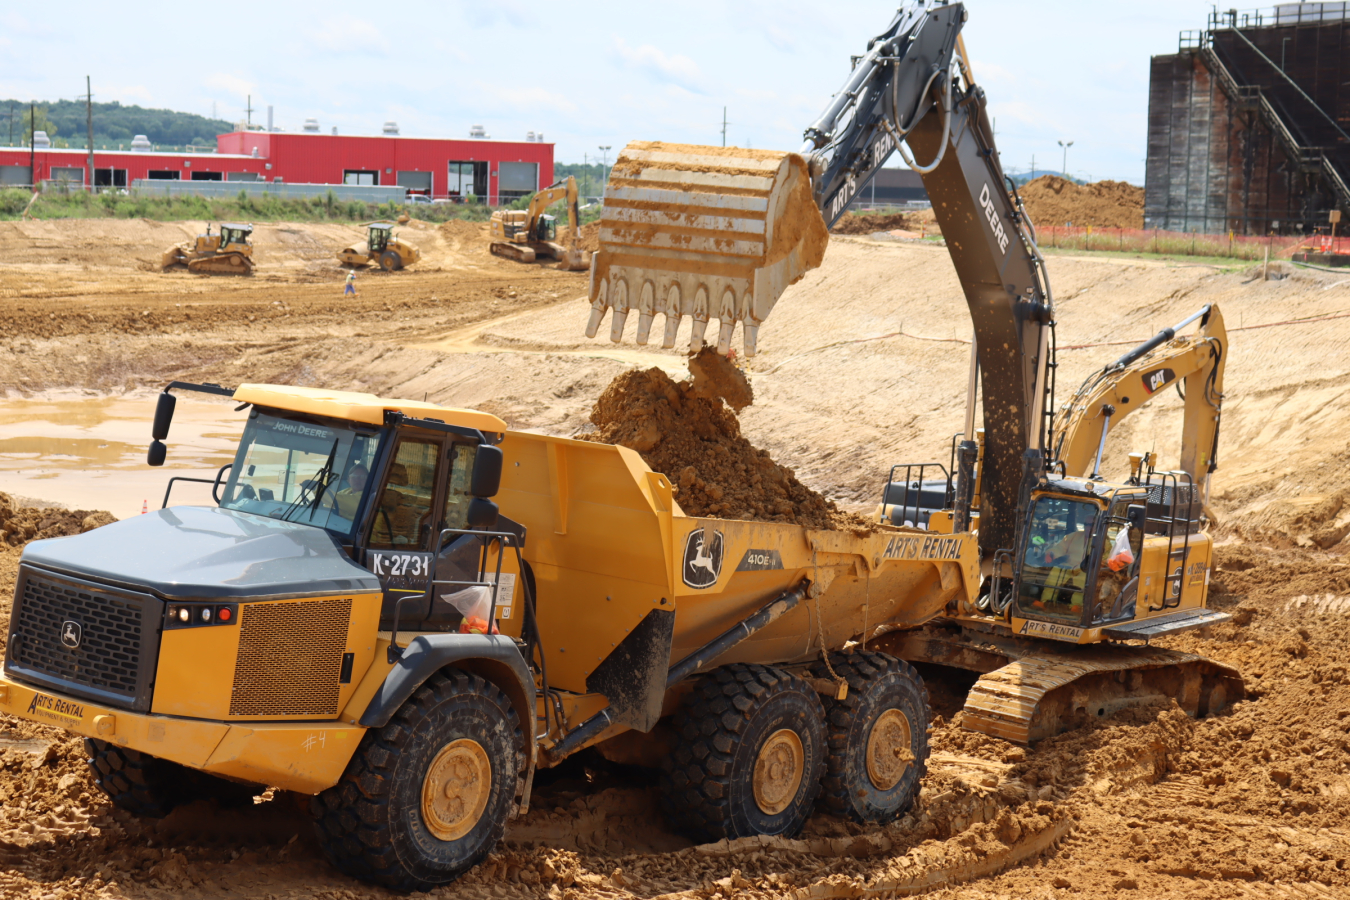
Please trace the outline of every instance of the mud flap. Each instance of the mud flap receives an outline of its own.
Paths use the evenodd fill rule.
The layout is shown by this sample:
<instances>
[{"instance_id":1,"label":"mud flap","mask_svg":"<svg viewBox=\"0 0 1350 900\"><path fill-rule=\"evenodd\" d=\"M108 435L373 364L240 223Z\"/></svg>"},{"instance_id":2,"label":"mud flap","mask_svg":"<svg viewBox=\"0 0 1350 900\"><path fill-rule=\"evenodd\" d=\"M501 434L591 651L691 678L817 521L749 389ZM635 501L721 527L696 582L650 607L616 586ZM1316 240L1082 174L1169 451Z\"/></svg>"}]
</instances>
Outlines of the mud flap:
<instances>
[{"instance_id":1,"label":"mud flap","mask_svg":"<svg viewBox=\"0 0 1350 900\"><path fill-rule=\"evenodd\" d=\"M602 694L608 700L610 719L644 733L650 732L659 719L666 688L675 620L675 611L653 609L618 645L587 678L586 685L588 691Z\"/></svg>"}]
</instances>

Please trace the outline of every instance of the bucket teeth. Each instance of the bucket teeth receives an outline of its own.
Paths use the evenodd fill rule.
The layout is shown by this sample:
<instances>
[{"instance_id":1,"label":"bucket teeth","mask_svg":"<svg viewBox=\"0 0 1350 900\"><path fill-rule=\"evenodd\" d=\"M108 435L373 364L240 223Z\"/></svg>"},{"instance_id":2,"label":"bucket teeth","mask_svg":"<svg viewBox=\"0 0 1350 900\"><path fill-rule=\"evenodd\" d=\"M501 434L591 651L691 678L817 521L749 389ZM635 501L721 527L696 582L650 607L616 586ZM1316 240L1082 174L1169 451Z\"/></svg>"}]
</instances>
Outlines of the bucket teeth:
<instances>
[{"instance_id":1,"label":"bucket teeth","mask_svg":"<svg viewBox=\"0 0 1350 900\"><path fill-rule=\"evenodd\" d=\"M784 289L820 264L829 235L813 199L806 162L797 154L634 141L618 156L605 191L599 251L592 256L587 337L596 337L606 312L612 310L610 339L621 342L632 305L638 310L636 342L647 344L655 315L665 315L662 348L674 348L681 319L691 318L690 353L703 348L709 320L718 319L717 352L729 354L737 322L741 324L744 354L755 355L757 332Z\"/></svg>"}]
</instances>

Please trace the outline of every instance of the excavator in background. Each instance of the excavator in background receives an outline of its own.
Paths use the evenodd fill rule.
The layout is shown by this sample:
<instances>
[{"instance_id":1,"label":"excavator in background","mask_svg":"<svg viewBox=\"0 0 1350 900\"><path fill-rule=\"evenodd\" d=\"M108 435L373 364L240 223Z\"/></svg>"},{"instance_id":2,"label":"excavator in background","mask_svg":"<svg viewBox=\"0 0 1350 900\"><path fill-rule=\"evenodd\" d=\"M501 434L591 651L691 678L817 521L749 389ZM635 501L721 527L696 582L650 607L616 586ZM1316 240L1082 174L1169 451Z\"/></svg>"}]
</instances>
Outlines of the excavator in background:
<instances>
[{"instance_id":1,"label":"excavator in background","mask_svg":"<svg viewBox=\"0 0 1350 900\"><path fill-rule=\"evenodd\" d=\"M559 260L558 268L568 271L584 271L588 266L585 254L579 247L579 222L578 193L575 178L569 177L533 194L526 210L496 210L490 217L490 252L494 255L519 262L530 263L541 257ZM557 225L555 217L545 214L546 209L559 200L566 201L567 208L570 248L557 242Z\"/></svg>"},{"instance_id":2,"label":"excavator in background","mask_svg":"<svg viewBox=\"0 0 1350 900\"><path fill-rule=\"evenodd\" d=\"M1245 693L1240 674L1227 666L1189 654L1105 642L1141 641L1226 621L1229 615L1206 609L1212 540L1201 528L1202 493L1215 462L1221 370L1197 365L1187 374L1189 425L1181 469L1162 471L1144 454L1133 455L1129 476L1114 480L1081 472L1080 449L1097 428L1097 459L1115 409L1126 409L1136 373L1161 386L1176 380L1155 369L1138 374L1132 367L1173 334L1155 338L1090 380L1063 412L1055 408L1055 323L1053 294L1033 225L1001 165L982 90L975 82L960 33L968 15L963 4L925 1L903 5L886 30L872 39L797 154L634 141L620 154L605 192L599 249L591 263L589 337L612 312L610 340L621 341L630 311L638 311L637 343L647 343L656 313L665 315L663 347L673 347L682 318L691 317L690 352L701 350L710 319L718 318L717 352L727 355L738 322L746 358L756 354L758 329L785 288L821 262L830 226L896 150L923 178L975 325L965 417L950 472L937 462L905 466L901 484L922 486L938 473L951 488L924 527L902 528L894 547L941 553L946 534L977 541L982 583L975 603L957 598L922 628L879 626L858 638L901 659L960 667L981 673L965 709L965 726L1025 744L1126 706L1171 697L1193 716L1216 711ZM1205 324L1215 332L1196 342L1191 355L1223 360L1222 321L1212 309ZM983 403L983 440L976 440L977 396Z\"/></svg>"},{"instance_id":3,"label":"excavator in background","mask_svg":"<svg viewBox=\"0 0 1350 900\"><path fill-rule=\"evenodd\" d=\"M253 249L250 239L253 228L252 224L222 223L218 234L213 234L208 223L206 234L198 235L194 242L187 242L169 249L162 255L162 268L166 271L180 265L184 266L191 272L201 274L249 275L254 272Z\"/></svg>"},{"instance_id":4,"label":"excavator in background","mask_svg":"<svg viewBox=\"0 0 1350 900\"><path fill-rule=\"evenodd\" d=\"M368 234L365 242L351 244L338 253L339 262L346 266L364 266L375 262L385 271L397 271L420 260L420 251L413 245L395 237L393 230L396 223L385 221L368 223Z\"/></svg>"}]
</instances>

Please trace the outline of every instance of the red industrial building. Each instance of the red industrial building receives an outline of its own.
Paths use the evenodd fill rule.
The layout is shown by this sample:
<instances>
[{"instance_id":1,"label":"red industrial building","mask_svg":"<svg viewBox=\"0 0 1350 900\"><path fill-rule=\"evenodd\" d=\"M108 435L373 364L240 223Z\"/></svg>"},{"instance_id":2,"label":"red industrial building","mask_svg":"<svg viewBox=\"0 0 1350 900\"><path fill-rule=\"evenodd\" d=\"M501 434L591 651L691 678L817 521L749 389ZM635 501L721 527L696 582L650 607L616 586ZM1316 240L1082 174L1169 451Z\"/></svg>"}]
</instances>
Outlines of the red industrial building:
<instances>
[{"instance_id":1,"label":"red industrial building","mask_svg":"<svg viewBox=\"0 0 1350 900\"><path fill-rule=\"evenodd\" d=\"M404 187L410 192L441 198L460 198L472 195L495 205L532 192L553 182L553 144L534 141L424 139L388 134L376 136L342 136L308 132L295 133L242 131L218 135L216 153L139 150L94 152L94 186L125 187L138 180L263 181L293 184L339 184ZM87 186L88 150L78 148L0 148L0 186L53 182Z\"/></svg>"}]
</instances>

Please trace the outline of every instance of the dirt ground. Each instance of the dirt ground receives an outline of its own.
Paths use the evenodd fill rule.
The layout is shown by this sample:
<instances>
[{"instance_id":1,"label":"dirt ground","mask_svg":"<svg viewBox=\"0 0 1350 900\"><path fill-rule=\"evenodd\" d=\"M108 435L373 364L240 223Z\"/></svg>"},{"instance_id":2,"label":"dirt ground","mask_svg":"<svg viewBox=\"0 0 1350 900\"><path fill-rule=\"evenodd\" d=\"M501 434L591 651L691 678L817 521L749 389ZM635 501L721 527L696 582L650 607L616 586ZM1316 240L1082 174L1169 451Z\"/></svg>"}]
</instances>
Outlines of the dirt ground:
<instances>
[{"instance_id":1,"label":"dirt ground","mask_svg":"<svg viewBox=\"0 0 1350 900\"><path fill-rule=\"evenodd\" d=\"M929 892L943 898L1136 896L1142 898L1334 897L1350 894L1350 652L1342 639L1350 619L1348 388L1350 371L1350 281L1331 274L1277 270L1288 277L1263 282L1247 271L1146 260L1056 256L1049 261L1058 306L1061 397L1092 371L1208 302L1221 304L1232 338L1213 504L1221 522L1211 605L1235 613L1234 623L1163 642L1238 666L1253 695L1221 717L1196 722L1167 707L1125 712L1026 750L960 729L960 710L970 676L936 667L923 672L933 698L933 759L916 808L892 826L862 828L817 814L800 838L693 847L665 828L648 777L585 757L541 777L532 809L485 864L440 897L862 897ZM344 301L334 252L357 228L272 224L256 230L258 274L234 280L154 271L159 253L205 223L0 222L0 385L13 397L72 387L98 395L157 388L172 379L323 384L488 409L517 427L570 436L589 429L592 404L618 374L653 367L683 378L686 361L680 352L584 340L586 276L491 258L482 226L410 224L403 232L426 256L407 272L358 274L359 299ZM944 459L963 410L970 321L945 249L835 236L823 265L786 292L760 333L760 355L746 362L756 401L739 416L740 433L809 488L851 511L874 505L890 463ZM9 719L0 725L0 897L277 897L357 898L386 896L327 867L294 800L283 794L245 809L183 808L161 822L136 821L110 809L85 773L78 742L50 730ZM1114 429L1103 469L1121 473L1130 449L1157 449L1166 466L1178 453L1181 401L1168 395ZM0 595L10 593L26 528L75 527L72 515L44 526L45 513L14 511L0 549Z\"/></svg>"}]
</instances>

